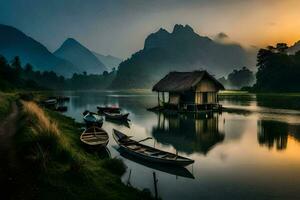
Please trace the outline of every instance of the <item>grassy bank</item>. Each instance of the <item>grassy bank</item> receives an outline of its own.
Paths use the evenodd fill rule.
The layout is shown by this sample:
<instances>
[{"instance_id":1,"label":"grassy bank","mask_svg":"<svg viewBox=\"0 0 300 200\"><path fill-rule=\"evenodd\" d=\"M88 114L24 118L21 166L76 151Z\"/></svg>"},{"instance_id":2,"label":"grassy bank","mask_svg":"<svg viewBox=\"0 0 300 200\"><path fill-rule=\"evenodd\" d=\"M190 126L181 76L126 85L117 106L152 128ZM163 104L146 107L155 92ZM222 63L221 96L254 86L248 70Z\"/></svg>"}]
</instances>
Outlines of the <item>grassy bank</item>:
<instances>
[{"instance_id":1,"label":"grassy bank","mask_svg":"<svg viewBox=\"0 0 300 200\"><path fill-rule=\"evenodd\" d=\"M20 129L16 135L16 141L18 145L18 152L25 160L28 165L34 166L35 170L33 174L36 181L36 187L34 196L38 199L124 199L151 199L150 194L146 192L139 191L131 187L127 187L121 182L120 177L126 169L122 161L117 159L103 158L101 153L87 151L82 145L79 140L80 132L80 126L72 119L55 112L43 110L34 103L30 102L22 101L22 114L20 122Z\"/></svg>"},{"instance_id":2,"label":"grassy bank","mask_svg":"<svg viewBox=\"0 0 300 200\"><path fill-rule=\"evenodd\" d=\"M0 120L2 120L10 113L11 109L11 102L15 100L16 98L16 94L12 93L4 93L0 92Z\"/></svg>"}]
</instances>

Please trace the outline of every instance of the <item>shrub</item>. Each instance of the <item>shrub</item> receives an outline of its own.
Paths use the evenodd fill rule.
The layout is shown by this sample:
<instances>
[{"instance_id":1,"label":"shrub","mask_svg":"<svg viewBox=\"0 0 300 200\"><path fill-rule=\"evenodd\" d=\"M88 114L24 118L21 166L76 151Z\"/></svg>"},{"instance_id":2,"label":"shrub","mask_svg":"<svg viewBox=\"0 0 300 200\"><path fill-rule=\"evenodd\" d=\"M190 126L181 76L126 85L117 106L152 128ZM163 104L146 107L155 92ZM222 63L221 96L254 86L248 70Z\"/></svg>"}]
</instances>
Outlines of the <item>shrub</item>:
<instances>
[{"instance_id":1,"label":"shrub","mask_svg":"<svg viewBox=\"0 0 300 200\"><path fill-rule=\"evenodd\" d=\"M113 158L111 159L107 159L103 160L102 166L106 169L112 173L120 176L124 174L126 170L127 167L126 166L122 160L117 158Z\"/></svg>"}]
</instances>

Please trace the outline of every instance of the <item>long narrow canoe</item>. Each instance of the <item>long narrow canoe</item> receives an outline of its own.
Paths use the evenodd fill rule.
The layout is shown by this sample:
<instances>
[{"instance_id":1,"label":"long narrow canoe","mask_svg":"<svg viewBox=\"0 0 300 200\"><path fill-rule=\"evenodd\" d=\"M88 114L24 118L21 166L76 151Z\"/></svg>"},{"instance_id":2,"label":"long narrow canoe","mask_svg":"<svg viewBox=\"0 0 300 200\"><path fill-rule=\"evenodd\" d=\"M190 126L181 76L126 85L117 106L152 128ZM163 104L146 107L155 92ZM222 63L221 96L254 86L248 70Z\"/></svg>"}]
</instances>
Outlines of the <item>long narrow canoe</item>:
<instances>
[{"instance_id":1,"label":"long narrow canoe","mask_svg":"<svg viewBox=\"0 0 300 200\"><path fill-rule=\"evenodd\" d=\"M127 121L128 119L129 113L121 114L123 113L114 113L104 112L105 118L113 120L123 120Z\"/></svg>"},{"instance_id":2,"label":"long narrow canoe","mask_svg":"<svg viewBox=\"0 0 300 200\"><path fill-rule=\"evenodd\" d=\"M133 140L129 137L123 133L117 130L113 129L113 137L120 147L120 149L129 154L138 158L146 160L150 162L173 165L178 166L185 166L194 163L194 160L180 156L179 155L164 151L155 148L142 144L137 141Z\"/></svg>"},{"instance_id":3,"label":"long narrow canoe","mask_svg":"<svg viewBox=\"0 0 300 200\"><path fill-rule=\"evenodd\" d=\"M166 165L159 163L154 162L150 162L146 160L137 158L137 157L120 150L119 148L118 150L121 156L127 159L144 166L157 170L173 175L188 178L193 179L195 178L191 172L183 166L171 165Z\"/></svg>"},{"instance_id":4,"label":"long narrow canoe","mask_svg":"<svg viewBox=\"0 0 300 200\"><path fill-rule=\"evenodd\" d=\"M109 140L109 137L106 131L98 127L94 126L89 128L88 128L81 134L80 139L83 143L88 145L91 146L104 147L108 144Z\"/></svg>"}]
</instances>

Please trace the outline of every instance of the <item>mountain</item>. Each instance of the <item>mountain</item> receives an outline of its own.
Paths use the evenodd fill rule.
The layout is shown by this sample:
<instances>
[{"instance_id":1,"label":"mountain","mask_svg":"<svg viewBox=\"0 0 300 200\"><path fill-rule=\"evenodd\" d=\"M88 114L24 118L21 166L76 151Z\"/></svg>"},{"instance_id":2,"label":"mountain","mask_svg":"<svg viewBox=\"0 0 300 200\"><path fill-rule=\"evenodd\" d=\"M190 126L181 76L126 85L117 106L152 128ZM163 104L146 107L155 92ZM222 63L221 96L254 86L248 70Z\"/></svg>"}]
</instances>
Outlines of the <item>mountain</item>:
<instances>
[{"instance_id":1,"label":"mountain","mask_svg":"<svg viewBox=\"0 0 300 200\"><path fill-rule=\"evenodd\" d=\"M294 54L299 51L300 51L300 40L298 41L293 45L290 47L289 46L288 53L293 54Z\"/></svg>"},{"instance_id":2,"label":"mountain","mask_svg":"<svg viewBox=\"0 0 300 200\"><path fill-rule=\"evenodd\" d=\"M122 61L122 59L120 59L120 58L109 55L106 56L95 52L92 53L106 66L106 67L110 72L113 68L117 69L119 65Z\"/></svg>"},{"instance_id":3,"label":"mountain","mask_svg":"<svg viewBox=\"0 0 300 200\"><path fill-rule=\"evenodd\" d=\"M68 38L60 47L60 48L55 51L54 54L55 55L72 63L79 69L83 72L84 71L88 73L89 74L102 74L106 69L105 65L88 49L73 38Z\"/></svg>"},{"instance_id":4,"label":"mountain","mask_svg":"<svg viewBox=\"0 0 300 200\"><path fill-rule=\"evenodd\" d=\"M15 56L19 56L23 64L29 63L34 66L34 70L47 71L54 71L60 75L69 76L74 72L79 70L71 63L55 56L44 46L40 43L33 39L34 38L29 37L19 30L13 27L5 25L0 25L0 54L4 56L8 61L12 60Z\"/></svg>"},{"instance_id":5,"label":"mountain","mask_svg":"<svg viewBox=\"0 0 300 200\"><path fill-rule=\"evenodd\" d=\"M149 35L145 41L144 48L131 56L132 57L120 63L118 74L112 85L112 88L151 88L154 83L160 79L166 74L171 71L190 71L204 69L219 77L230 73L236 67L248 66L250 62L246 51L239 44L227 44L219 43L207 37L198 35L189 25L175 25L172 33L170 33L162 28L156 32Z\"/></svg>"}]
</instances>

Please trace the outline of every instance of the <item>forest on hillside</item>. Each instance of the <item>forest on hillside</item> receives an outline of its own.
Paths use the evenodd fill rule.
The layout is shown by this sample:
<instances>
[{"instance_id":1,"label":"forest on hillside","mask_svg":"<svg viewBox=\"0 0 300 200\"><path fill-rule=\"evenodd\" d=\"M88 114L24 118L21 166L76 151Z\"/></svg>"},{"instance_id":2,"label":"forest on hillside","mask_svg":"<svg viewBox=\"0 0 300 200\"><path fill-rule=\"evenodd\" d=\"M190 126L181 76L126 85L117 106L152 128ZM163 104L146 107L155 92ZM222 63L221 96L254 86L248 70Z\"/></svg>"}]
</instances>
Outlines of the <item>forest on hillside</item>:
<instances>
[{"instance_id":1,"label":"forest on hillside","mask_svg":"<svg viewBox=\"0 0 300 200\"><path fill-rule=\"evenodd\" d=\"M300 75L300 50L294 54L289 54L287 44L283 43L278 43L275 47L271 46L260 49L257 55L257 73L255 74L246 67L233 70L227 77L223 77L219 79L228 89L238 89L245 88L251 91L260 92L300 92L300 79L298 78ZM71 78L67 78L58 75L52 71L34 71L31 64L22 65L19 57L15 57L10 63L2 56L0 56L0 90L23 89L43 89L66 90L110 89L119 71L114 69L110 72L104 71L103 74L88 74L85 72L79 74L75 72ZM131 81L133 85L127 85L126 88L133 88L136 84L134 77ZM141 85L141 88L148 88L144 85ZM144 81L146 81L147 77L145 73ZM152 72L148 70L147 74ZM164 73L159 76L163 77Z\"/></svg>"},{"instance_id":2,"label":"forest on hillside","mask_svg":"<svg viewBox=\"0 0 300 200\"><path fill-rule=\"evenodd\" d=\"M279 43L275 46L269 46L265 48L260 49L257 55L257 64L258 70L256 74L256 83L252 89L253 91L266 92L300 92L300 50L294 54L289 54L287 50L288 50L288 45L284 43Z\"/></svg>"},{"instance_id":3,"label":"forest on hillside","mask_svg":"<svg viewBox=\"0 0 300 200\"><path fill-rule=\"evenodd\" d=\"M22 66L20 58L18 56L14 58L10 63L2 56L0 56L0 90L7 91L17 89L24 89L41 90L45 89L64 90L74 90L101 89L107 89L115 77L116 71L114 70L111 72L104 71L103 74L97 75L91 74L87 74L85 71L81 74L74 73L71 78L67 78L58 75L52 71L34 71L32 65L28 63L26 65Z\"/></svg>"}]
</instances>

